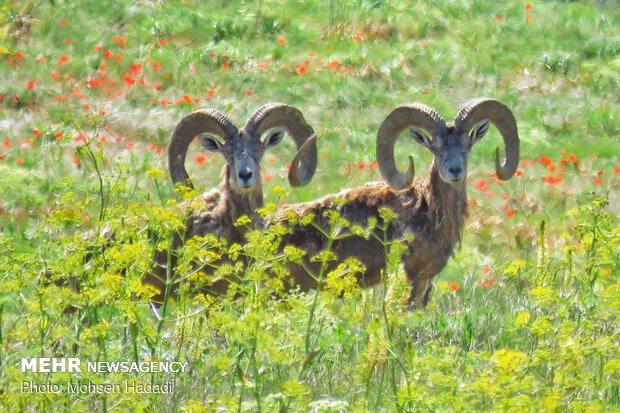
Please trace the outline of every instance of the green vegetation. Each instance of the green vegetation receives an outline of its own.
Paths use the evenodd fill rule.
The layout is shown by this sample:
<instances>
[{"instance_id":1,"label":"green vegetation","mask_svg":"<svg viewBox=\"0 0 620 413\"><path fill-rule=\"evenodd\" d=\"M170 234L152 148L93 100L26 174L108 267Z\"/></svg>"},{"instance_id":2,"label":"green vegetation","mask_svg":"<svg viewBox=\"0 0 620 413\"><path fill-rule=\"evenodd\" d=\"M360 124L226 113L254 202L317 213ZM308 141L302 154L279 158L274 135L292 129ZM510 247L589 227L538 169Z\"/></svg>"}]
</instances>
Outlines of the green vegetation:
<instances>
[{"instance_id":1,"label":"green vegetation","mask_svg":"<svg viewBox=\"0 0 620 413\"><path fill-rule=\"evenodd\" d=\"M3 2L0 9L0 259L0 411L370 411L504 411L595 412L620 411L619 265L620 106L620 14L617 2L485 1L290 0L222 1L109 2L91 1ZM290 138L263 158L266 214L282 202L299 202L380 179L374 156L376 128L394 105L416 101L427 103L449 118L468 98L491 96L507 104L516 114L522 145L522 167L512 181L498 182L492 175L494 150L502 141L494 127L472 151L468 181L470 210L462 245L436 281L428 309L409 313L402 308L407 287L398 260L398 244L390 245L391 264L384 284L362 291L347 277L326 274L326 290L304 294L281 292L282 279L266 276L296 256L275 254L280 227L249 233L247 245L227 247L210 238L188 243L180 252L180 276L191 274L190 261L226 255L248 257L240 298L193 297L188 282L182 282L179 297L154 311L149 302L150 290L139 282L151 266L153 251L167 241L183 221L171 207L177 200L167 176L165 149L176 122L193 109L209 106L229 113L238 123L261 104L274 100L297 106L318 132L320 161L315 179L305 188L287 189L285 168L295 149ZM18 363L23 356L116 361L182 360L190 363L190 374L21 374ZM71 378L114 384L129 379L148 383L175 380L174 395L21 394L21 381L63 382ZM223 160L193 144L187 159L188 170L200 192L219 184ZM396 147L400 164L413 151L419 176L426 175L431 157L412 142L402 138ZM240 269L226 265L218 274L224 276ZM111 244L104 234L110 228L117 237ZM79 281L79 291L67 287L67 282Z\"/></svg>"}]
</instances>

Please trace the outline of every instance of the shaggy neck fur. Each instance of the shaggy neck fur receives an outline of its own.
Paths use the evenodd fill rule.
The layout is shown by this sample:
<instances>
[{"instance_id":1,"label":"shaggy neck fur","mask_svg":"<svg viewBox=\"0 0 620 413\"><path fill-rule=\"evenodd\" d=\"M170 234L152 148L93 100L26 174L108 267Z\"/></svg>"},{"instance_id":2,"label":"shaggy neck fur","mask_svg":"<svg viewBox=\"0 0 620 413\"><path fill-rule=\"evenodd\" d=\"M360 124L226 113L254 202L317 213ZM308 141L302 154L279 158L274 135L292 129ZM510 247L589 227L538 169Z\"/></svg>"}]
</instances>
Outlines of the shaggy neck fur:
<instances>
[{"instance_id":1,"label":"shaggy neck fur","mask_svg":"<svg viewBox=\"0 0 620 413\"><path fill-rule=\"evenodd\" d=\"M243 216L248 216L253 222L255 226L260 223L260 218L256 211L263 207L263 199L262 188L259 181L256 187L252 191L244 193L239 193L231 189L230 180L230 168L226 164L224 171L224 180L221 186L222 195L220 207L223 216L231 217L233 223Z\"/></svg>"},{"instance_id":2,"label":"shaggy neck fur","mask_svg":"<svg viewBox=\"0 0 620 413\"><path fill-rule=\"evenodd\" d=\"M467 201L465 180L455 184L449 184L442 180L435 162L433 161L431 168L429 180L425 196L429 209L429 221L436 231L432 231L446 236L454 244L460 242L465 219L467 212Z\"/></svg>"}]
</instances>

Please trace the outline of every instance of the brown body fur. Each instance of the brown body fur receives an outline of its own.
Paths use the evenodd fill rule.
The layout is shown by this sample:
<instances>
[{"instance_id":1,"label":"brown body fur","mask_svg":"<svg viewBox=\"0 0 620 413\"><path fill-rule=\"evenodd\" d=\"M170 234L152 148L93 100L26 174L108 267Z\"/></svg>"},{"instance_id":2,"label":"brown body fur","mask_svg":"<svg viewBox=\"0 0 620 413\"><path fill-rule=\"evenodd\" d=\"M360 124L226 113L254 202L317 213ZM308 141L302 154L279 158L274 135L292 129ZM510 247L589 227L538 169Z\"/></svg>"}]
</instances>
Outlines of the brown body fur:
<instances>
[{"instance_id":1,"label":"brown body fur","mask_svg":"<svg viewBox=\"0 0 620 413\"><path fill-rule=\"evenodd\" d=\"M185 232L183 235L175 234L171 257L171 270L176 267L177 258L174 252L188 240L196 236L204 236L208 234L212 234L225 241L229 245L236 243L241 244L245 243L244 234L247 229L243 226L234 226L235 222L244 215L250 217L255 226L261 226L261 221L255 211L263 206L263 197L260 185L253 190L242 195L231 190L229 181L230 177L230 172L228 164L223 171L224 178L219 188L215 188L189 201L182 202L177 206L187 215ZM153 270L143 279L146 283L156 288L159 292L151 298L156 302L163 302L168 274L168 251L157 251L154 258L155 264ZM230 282L222 279L215 282L211 285L198 287L198 291L205 293L221 294L226 292ZM172 283L170 290L170 296L175 296L174 291L179 287L178 283ZM213 265L218 265L222 262L214 262Z\"/></svg>"},{"instance_id":2,"label":"brown body fur","mask_svg":"<svg viewBox=\"0 0 620 413\"><path fill-rule=\"evenodd\" d=\"M414 237L409 241L403 240L408 248L402 257L407 276L412 288L409 305L426 306L431 288L430 281L444 268L456 245L460 240L466 214L466 194L465 183L449 184L442 181L433 162L429 179L415 179L409 188L397 192L383 182L371 183L361 187L348 190L311 202L290 205L280 210L275 220L284 221L290 212L299 217L314 213L314 223L325 231L329 229L328 218L324 217L324 211L335 210L353 225L366 225L372 216L381 224L379 209L387 207L399 215L390 224L387 230L387 242L403 239L405 234L410 234ZM363 263L367 270L358 279L358 284L365 288L379 283L386 265L385 247L373 236L367 240L356 235L333 242L332 249L341 261L349 257L355 257ZM318 274L320 263L310 261L310 257L327 248L328 240L318 229L311 225L305 226L297 225L292 228L292 233L283 237L283 244L294 246L306 251L305 264L313 273ZM304 291L315 288L317 283L299 264L289 264L292 280ZM382 239L384 234L376 229L376 236ZM334 201L345 200L341 204Z\"/></svg>"}]
</instances>

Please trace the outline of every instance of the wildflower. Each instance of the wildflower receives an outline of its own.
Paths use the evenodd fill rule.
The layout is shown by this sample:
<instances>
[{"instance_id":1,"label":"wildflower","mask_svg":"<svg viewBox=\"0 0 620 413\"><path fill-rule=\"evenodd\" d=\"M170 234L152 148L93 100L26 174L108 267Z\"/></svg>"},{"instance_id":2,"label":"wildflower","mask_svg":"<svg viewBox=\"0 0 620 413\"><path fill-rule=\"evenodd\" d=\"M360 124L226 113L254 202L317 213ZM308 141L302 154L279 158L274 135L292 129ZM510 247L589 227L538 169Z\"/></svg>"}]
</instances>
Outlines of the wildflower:
<instances>
[{"instance_id":1,"label":"wildflower","mask_svg":"<svg viewBox=\"0 0 620 413\"><path fill-rule=\"evenodd\" d=\"M130 70L134 76L137 76L140 72L142 68L143 65L139 63L135 63L137 64L133 64L130 66Z\"/></svg>"},{"instance_id":2,"label":"wildflower","mask_svg":"<svg viewBox=\"0 0 620 413\"><path fill-rule=\"evenodd\" d=\"M307 72L307 67L302 65L298 65L300 66L297 66L296 71L299 75L305 75Z\"/></svg>"},{"instance_id":3,"label":"wildflower","mask_svg":"<svg viewBox=\"0 0 620 413\"><path fill-rule=\"evenodd\" d=\"M159 62L155 61L157 62L154 62L152 68L154 71L158 71L162 69L162 67Z\"/></svg>"},{"instance_id":4,"label":"wildflower","mask_svg":"<svg viewBox=\"0 0 620 413\"><path fill-rule=\"evenodd\" d=\"M64 56L64 55L60 57L57 62L58 65L63 65L67 63L70 59L68 56Z\"/></svg>"},{"instance_id":5,"label":"wildflower","mask_svg":"<svg viewBox=\"0 0 620 413\"><path fill-rule=\"evenodd\" d=\"M286 40L284 36L280 36L278 40L277 39L277 43L281 45L285 45L287 41Z\"/></svg>"},{"instance_id":6,"label":"wildflower","mask_svg":"<svg viewBox=\"0 0 620 413\"><path fill-rule=\"evenodd\" d=\"M378 169L378 162L374 161L376 162L371 162L368 166L369 169L374 169L374 170Z\"/></svg>"},{"instance_id":7,"label":"wildflower","mask_svg":"<svg viewBox=\"0 0 620 413\"><path fill-rule=\"evenodd\" d=\"M27 89L31 89L30 90L34 89L34 88L38 82L39 81L28 81L27 84Z\"/></svg>"},{"instance_id":8,"label":"wildflower","mask_svg":"<svg viewBox=\"0 0 620 413\"><path fill-rule=\"evenodd\" d=\"M252 95L252 91L248 89L247 91L246 89L246 94L247 96L251 96Z\"/></svg>"},{"instance_id":9,"label":"wildflower","mask_svg":"<svg viewBox=\"0 0 620 413\"><path fill-rule=\"evenodd\" d=\"M527 15L529 16L526 16L526 21L528 22L532 22L533 19L531 15Z\"/></svg>"},{"instance_id":10,"label":"wildflower","mask_svg":"<svg viewBox=\"0 0 620 413\"><path fill-rule=\"evenodd\" d=\"M357 164L358 168L358 169L363 170L365 168L365 164L362 162L361 162Z\"/></svg>"},{"instance_id":11,"label":"wildflower","mask_svg":"<svg viewBox=\"0 0 620 413\"><path fill-rule=\"evenodd\" d=\"M190 96L186 94L184 96L183 94L183 98L184 102L188 104L189 105L193 104L192 103L192 100Z\"/></svg>"},{"instance_id":12,"label":"wildflower","mask_svg":"<svg viewBox=\"0 0 620 413\"><path fill-rule=\"evenodd\" d=\"M614 170L615 175L616 174L620 174L620 165L617 165Z\"/></svg>"},{"instance_id":13,"label":"wildflower","mask_svg":"<svg viewBox=\"0 0 620 413\"><path fill-rule=\"evenodd\" d=\"M103 45L101 44L95 46L95 51L99 52L102 51L103 47Z\"/></svg>"},{"instance_id":14,"label":"wildflower","mask_svg":"<svg viewBox=\"0 0 620 413\"><path fill-rule=\"evenodd\" d=\"M264 179L265 182L270 182L272 180L273 176L274 175L269 174L265 174L263 179Z\"/></svg>"},{"instance_id":15,"label":"wildflower","mask_svg":"<svg viewBox=\"0 0 620 413\"><path fill-rule=\"evenodd\" d=\"M515 173L516 177L517 175L518 177L523 175L523 172L521 170L517 170Z\"/></svg>"},{"instance_id":16,"label":"wildflower","mask_svg":"<svg viewBox=\"0 0 620 413\"><path fill-rule=\"evenodd\" d=\"M10 141L8 138L4 140L3 145L4 148L9 148L11 145Z\"/></svg>"},{"instance_id":17,"label":"wildflower","mask_svg":"<svg viewBox=\"0 0 620 413\"><path fill-rule=\"evenodd\" d=\"M530 10L532 10L532 5L529 3L525 3L525 9L529 11Z\"/></svg>"},{"instance_id":18,"label":"wildflower","mask_svg":"<svg viewBox=\"0 0 620 413\"><path fill-rule=\"evenodd\" d=\"M491 277L481 286L484 288L486 288L491 286L495 283L495 279L492 277Z\"/></svg>"},{"instance_id":19,"label":"wildflower","mask_svg":"<svg viewBox=\"0 0 620 413\"><path fill-rule=\"evenodd\" d=\"M195 159L195 162L200 165L204 164L207 160L207 157L203 154L199 154L201 155L197 155Z\"/></svg>"},{"instance_id":20,"label":"wildflower","mask_svg":"<svg viewBox=\"0 0 620 413\"><path fill-rule=\"evenodd\" d=\"M601 178L597 176L597 177L594 178L594 181L597 186L600 186L602 183Z\"/></svg>"},{"instance_id":21,"label":"wildflower","mask_svg":"<svg viewBox=\"0 0 620 413\"><path fill-rule=\"evenodd\" d=\"M268 163L275 163L276 159L271 154L267 159Z\"/></svg>"},{"instance_id":22,"label":"wildflower","mask_svg":"<svg viewBox=\"0 0 620 413\"><path fill-rule=\"evenodd\" d=\"M500 23L504 18L504 16L502 15L496 15L495 20L496 23Z\"/></svg>"},{"instance_id":23,"label":"wildflower","mask_svg":"<svg viewBox=\"0 0 620 413\"><path fill-rule=\"evenodd\" d=\"M221 67L225 70L229 68L230 66L229 62L224 62Z\"/></svg>"},{"instance_id":24,"label":"wildflower","mask_svg":"<svg viewBox=\"0 0 620 413\"><path fill-rule=\"evenodd\" d=\"M122 37L114 37L112 42L119 43L121 48L124 49L126 44L126 38Z\"/></svg>"},{"instance_id":25,"label":"wildflower","mask_svg":"<svg viewBox=\"0 0 620 413\"><path fill-rule=\"evenodd\" d=\"M564 180L564 178L560 176L557 176L549 175L543 177L544 182L550 185L555 186L563 182Z\"/></svg>"},{"instance_id":26,"label":"wildflower","mask_svg":"<svg viewBox=\"0 0 620 413\"><path fill-rule=\"evenodd\" d=\"M453 282L450 282L449 284L449 288L454 291L458 291L459 287L459 285Z\"/></svg>"},{"instance_id":27,"label":"wildflower","mask_svg":"<svg viewBox=\"0 0 620 413\"><path fill-rule=\"evenodd\" d=\"M423 48L426 48L427 46L427 42L424 40L420 42L420 46Z\"/></svg>"},{"instance_id":28,"label":"wildflower","mask_svg":"<svg viewBox=\"0 0 620 413\"><path fill-rule=\"evenodd\" d=\"M353 38L355 42L359 42L363 40L364 37L362 32L358 32L354 34Z\"/></svg>"},{"instance_id":29,"label":"wildflower","mask_svg":"<svg viewBox=\"0 0 620 413\"><path fill-rule=\"evenodd\" d=\"M79 158L75 157L73 158L73 162L75 165L79 165L81 162Z\"/></svg>"},{"instance_id":30,"label":"wildflower","mask_svg":"<svg viewBox=\"0 0 620 413\"><path fill-rule=\"evenodd\" d=\"M17 53L14 55L15 59L20 60L24 58L24 55L21 53Z\"/></svg>"},{"instance_id":31,"label":"wildflower","mask_svg":"<svg viewBox=\"0 0 620 413\"><path fill-rule=\"evenodd\" d=\"M281 67L282 70L286 70L289 69L289 64L283 64Z\"/></svg>"},{"instance_id":32,"label":"wildflower","mask_svg":"<svg viewBox=\"0 0 620 413\"><path fill-rule=\"evenodd\" d=\"M540 163L546 166L552 164L552 160L549 158L545 156L540 156L539 159Z\"/></svg>"},{"instance_id":33,"label":"wildflower","mask_svg":"<svg viewBox=\"0 0 620 413\"><path fill-rule=\"evenodd\" d=\"M333 70L334 69L340 65L340 62L337 60L333 60L333 61L329 63L327 67L329 70Z\"/></svg>"},{"instance_id":34,"label":"wildflower","mask_svg":"<svg viewBox=\"0 0 620 413\"><path fill-rule=\"evenodd\" d=\"M47 57L43 55L39 55L36 60L39 62L45 62L46 58Z\"/></svg>"},{"instance_id":35,"label":"wildflower","mask_svg":"<svg viewBox=\"0 0 620 413\"><path fill-rule=\"evenodd\" d=\"M18 158L16 162L17 165L20 165L24 163L24 162L23 158Z\"/></svg>"},{"instance_id":36,"label":"wildflower","mask_svg":"<svg viewBox=\"0 0 620 413\"><path fill-rule=\"evenodd\" d=\"M112 57L113 56L113 52L109 50L106 50L103 55L104 57L104 58L108 59Z\"/></svg>"},{"instance_id":37,"label":"wildflower","mask_svg":"<svg viewBox=\"0 0 620 413\"><path fill-rule=\"evenodd\" d=\"M71 44L72 42L71 38L66 38L64 43L67 44Z\"/></svg>"},{"instance_id":38,"label":"wildflower","mask_svg":"<svg viewBox=\"0 0 620 413\"><path fill-rule=\"evenodd\" d=\"M189 70L191 73L195 73L196 71L196 65L194 64L190 64L189 66Z\"/></svg>"},{"instance_id":39,"label":"wildflower","mask_svg":"<svg viewBox=\"0 0 620 413\"><path fill-rule=\"evenodd\" d=\"M123 77L123 79L127 85L127 86L131 86L135 84L136 80L132 77L128 75L127 75Z\"/></svg>"},{"instance_id":40,"label":"wildflower","mask_svg":"<svg viewBox=\"0 0 620 413\"><path fill-rule=\"evenodd\" d=\"M66 26L66 19L64 19L59 22L60 26L64 26L62 27Z\"/></svg>"},{"instance_id":41,"label":"wildflower","mask_svg":"<svg viewBox=\"0 0 620 413\"><path fill-rule=\"evenodd\" d=\"M159 46L164 46L166 44L166 40L162 38L162 39L159 40L158 43Z\"/></svg>"},{"instance_id":42,"label":"wildflower","mask_svg":"<svg viewBox=\"0 0 620 413\"><path fill-rule=\"evenodd\" d=\"M62 138L64 134L63 132L57 132L55 135L55 139L58 140Z\"/></svg>"},{"instance_id":43,"label":"wildflower","mask_svg":"<svg viewBox=\"0 0 620 413\"><path fill-rule=\"evenodd\" d=\"M114 58L115 61L118 62L122 61L123 57L120 55L116 55Z\"/></svg>"},{"instance_id":44,"label":"wildflower","mask_svg":"<svg viewBox=\"0 0 620 413\"><path fill-rule=\"evenodd\" d=\"M487 180L481 179L483 180L480 180L474 184L474 188L482 192L486 190L488 186L488 184Z\"/></svg>"},{"instance_id":45,"label":"wildflower","mask_svg":"<svg viewBox=\"0 0 620 413\"><path fill-rule=\"evenodd\" d=\"M135 145L133 141L130 141L125 144L125 148L128 150L133 150Z\"/></svg>"},{"instance_id":46,"label":"wildflower","mask_svg":"<svg viewBox=\"0 0 620 413\"><path fill-rule=\"evenodd\" d=\"M485 267L482 269L482 273L483 275L487 275L491 270L491 268L489 267Z\"/></svg>"}]
</instances>

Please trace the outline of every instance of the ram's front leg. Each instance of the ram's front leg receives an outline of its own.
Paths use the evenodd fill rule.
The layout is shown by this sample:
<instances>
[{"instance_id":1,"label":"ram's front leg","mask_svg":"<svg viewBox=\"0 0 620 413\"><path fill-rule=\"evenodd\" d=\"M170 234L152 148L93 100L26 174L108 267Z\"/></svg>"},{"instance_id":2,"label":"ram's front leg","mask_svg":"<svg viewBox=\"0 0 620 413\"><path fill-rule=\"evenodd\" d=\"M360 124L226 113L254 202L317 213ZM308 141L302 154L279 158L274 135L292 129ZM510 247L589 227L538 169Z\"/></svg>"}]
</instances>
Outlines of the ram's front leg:
<instances>
[{"instance_id":1,"label":"ram's front leg","mask_svg":"<svg viewBox=\"0 0 620 413\"><path fill-rule=\"evenodd\" d=\"M428 303L432 287L432 278L422 276L419 270L416 266L409 264L405 264L405 272L411 287L411 292L407 303L409 310L425 308Z\"/></svg>"}]
</instances>

